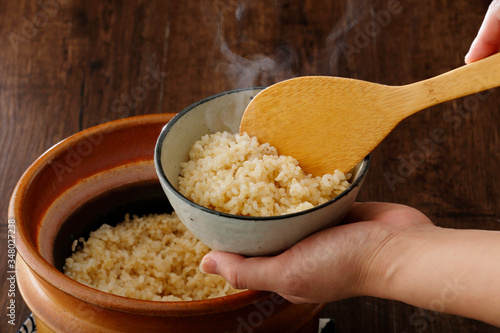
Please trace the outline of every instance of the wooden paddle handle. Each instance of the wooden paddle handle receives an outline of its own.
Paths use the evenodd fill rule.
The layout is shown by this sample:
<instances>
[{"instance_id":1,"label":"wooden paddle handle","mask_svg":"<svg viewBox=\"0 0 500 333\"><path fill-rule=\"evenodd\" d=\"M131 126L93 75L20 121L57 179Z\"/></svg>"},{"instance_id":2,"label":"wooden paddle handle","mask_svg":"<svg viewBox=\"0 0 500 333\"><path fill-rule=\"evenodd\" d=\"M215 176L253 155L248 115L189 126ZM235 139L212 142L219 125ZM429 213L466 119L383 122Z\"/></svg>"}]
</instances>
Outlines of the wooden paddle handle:
<instances>
[{"instance_id":1,"label":"wooden paddle handle","mask_svg":"<svg viewBox=\"0 0 500 333\"><path fill-rule=\"evenodd\" d=\"M463 66L430 79L407 85L396 87L408 102L401 110L405 117L423 109L440 103L493 88L500 86L500 52L489 57L468 65Z\"/></svg>"}]
</instances>

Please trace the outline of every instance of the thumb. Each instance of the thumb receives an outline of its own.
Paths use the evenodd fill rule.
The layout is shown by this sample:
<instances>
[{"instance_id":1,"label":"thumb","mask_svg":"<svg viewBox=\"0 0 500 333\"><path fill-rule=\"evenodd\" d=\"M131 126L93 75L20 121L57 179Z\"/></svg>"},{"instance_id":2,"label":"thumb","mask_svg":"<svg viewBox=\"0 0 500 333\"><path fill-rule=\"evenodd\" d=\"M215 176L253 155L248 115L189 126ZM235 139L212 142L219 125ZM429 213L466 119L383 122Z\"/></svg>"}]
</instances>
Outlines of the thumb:
<instances>
[{"instance_id":1,"label":"thumb","mask_svg":"<svg viewBox=\"0 0 500 333\"><path fill-rule=\"evenodd\" d=\"M200 264L200 269L203 273L214 274L218 274L225 278L234 289L242 289L263 290L272 291L277 289L276 282L277 280L276 275L280 273L279 265L275 257L255 257L247 258L236 254L216 251L207 254L202 260Z\"/></svg>"}]
</instances>

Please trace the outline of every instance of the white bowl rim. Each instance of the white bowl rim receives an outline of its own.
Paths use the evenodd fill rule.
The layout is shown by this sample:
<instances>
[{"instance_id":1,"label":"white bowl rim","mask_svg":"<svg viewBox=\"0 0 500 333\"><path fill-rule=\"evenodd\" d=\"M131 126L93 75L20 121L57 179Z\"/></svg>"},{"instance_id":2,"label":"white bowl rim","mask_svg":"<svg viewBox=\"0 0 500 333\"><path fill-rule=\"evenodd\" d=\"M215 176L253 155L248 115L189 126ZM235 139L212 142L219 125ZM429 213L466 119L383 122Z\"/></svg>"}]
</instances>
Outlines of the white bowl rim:
<instances>
[{"instance_id":1,"label":"white bowl rim","mask_svg":"<svg viewBox=\"0 0 500 333\"><path fill-rule=\"evenodd\" d=\"M356 180L352 183L341 193L332 199L315 207L301 211L288 214L273 216L245 216L226 213L213 210L198 204L190 200L180 193L170 182L166 176L161 163L161 153L163 145L166 136L170 130L180 118L191 110L209 101L222 96L234 93L251 90L264 89L264 87L254 87L252 88L241 88L227 91L210 96L192 104L184 109L171 119L162 129L156 144L154 155L154 161L156 170L161 181L163 181L172 193L177 197L196 209L198 209L210 214L223 217L251 221L258 221L263 220L268 221L303 215L307 214L313 211L318 210L335 202L347 195L355 188L360 185L361 181L364 179L369 168L371 158L369 153L360 163L363 163L359 171L359 175Z\"/></svg>"}]
</instances>

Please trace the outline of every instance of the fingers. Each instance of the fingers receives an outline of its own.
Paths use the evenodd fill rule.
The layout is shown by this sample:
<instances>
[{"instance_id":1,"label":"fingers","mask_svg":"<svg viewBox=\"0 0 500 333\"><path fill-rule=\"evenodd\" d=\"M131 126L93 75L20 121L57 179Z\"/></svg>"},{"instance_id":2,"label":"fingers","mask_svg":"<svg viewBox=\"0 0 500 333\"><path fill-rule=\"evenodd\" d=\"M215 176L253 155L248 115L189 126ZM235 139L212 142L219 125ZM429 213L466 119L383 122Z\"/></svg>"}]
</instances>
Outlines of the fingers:
<instances>
[{"instance_id":1,"label":"fingers","mask_svg":"<svg viewBox=\"0 0 500 333\"><path fill-rule=\"evenodd\" d=\"M500 48L500 0L494 0L491 4L481 26L477 36L473 42L469 51L465 58L465 62L468 64L487 57L498 52Z\"/></svg>"},{"instance_id":2,"label":"fingers","mask_svg":"<svg viewBox=\"0 0 500 333\"><path fill-rule=\"evenodd\" d=\"M236 254L221 252L211 252L205 256L200 264L200 270L205 273L214 274L218 274L225 278L234 288L239 289L266 290L271 291L278 290L279 276L280 272L279 265L274 257L260 257L246 258Z\"/></svg>"}]
</instances>

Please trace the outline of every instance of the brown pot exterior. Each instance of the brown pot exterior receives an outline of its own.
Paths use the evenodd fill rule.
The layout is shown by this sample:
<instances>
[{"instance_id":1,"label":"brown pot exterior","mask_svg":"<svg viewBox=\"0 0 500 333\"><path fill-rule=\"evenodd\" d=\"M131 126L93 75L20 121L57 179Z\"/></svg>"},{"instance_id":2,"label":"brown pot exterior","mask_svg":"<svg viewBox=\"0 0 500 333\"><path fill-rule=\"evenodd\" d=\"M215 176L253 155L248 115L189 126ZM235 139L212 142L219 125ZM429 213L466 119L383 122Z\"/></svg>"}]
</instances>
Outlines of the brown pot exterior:
<instances>
[{"instance_id":1,"label":"brown pot exterior","mask_svg":"<svg viewBox=\"0 0 500 333\"><path fill-rule=\"evenodd\" d=\"M54 266L53 244L62 222L69 214L86 200L119 185L157 178L154 170L153 155L157 137L163 127L175 114L159 114L124 119L97 126L73 135L52 148L33 163L20 180L12 196L9 208L9 218L15 219L18 233L18 249L17 268L19 288L26 302L37 318L38 332L139 332L143 331L186 332L317 332L319 310L323 307L316 304L293 305L273 293L256 291L247 291L234 295L208 300L188 302L158 302L137 300L108 294L83 285L67 277Z\"/></svg>"}]
</instances>

